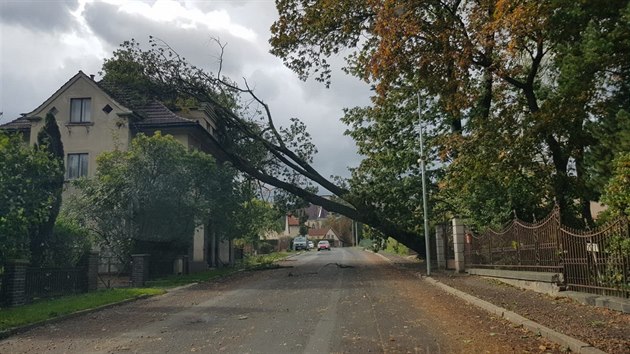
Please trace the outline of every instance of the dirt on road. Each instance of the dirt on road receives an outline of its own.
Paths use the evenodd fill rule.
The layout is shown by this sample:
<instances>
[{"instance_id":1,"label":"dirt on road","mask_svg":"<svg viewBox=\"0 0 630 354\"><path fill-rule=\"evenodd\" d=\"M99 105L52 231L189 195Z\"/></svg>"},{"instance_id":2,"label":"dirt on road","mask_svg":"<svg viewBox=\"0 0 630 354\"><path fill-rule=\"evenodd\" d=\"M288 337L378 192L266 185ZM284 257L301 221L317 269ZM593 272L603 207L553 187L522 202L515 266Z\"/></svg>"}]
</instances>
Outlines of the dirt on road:
<instances>
[{"instance_id":1,"label":"dirt on road","mask_svg":"<svg viewBox=\"0 0 630 354\"><path fill-rule=\"evenodd\" d=\"M283 268L256 272L245 272L217 281L195 285L160 296L135 302L50 324L0 341L0 353L321 353L561 353L563 349L529 331L512 326L509 322L496 318L425 282L419 281L413 271L397 268L377 255L354 249L333 249L332 253L309 252L282 263Z\"/></svg>"}]
</instances>

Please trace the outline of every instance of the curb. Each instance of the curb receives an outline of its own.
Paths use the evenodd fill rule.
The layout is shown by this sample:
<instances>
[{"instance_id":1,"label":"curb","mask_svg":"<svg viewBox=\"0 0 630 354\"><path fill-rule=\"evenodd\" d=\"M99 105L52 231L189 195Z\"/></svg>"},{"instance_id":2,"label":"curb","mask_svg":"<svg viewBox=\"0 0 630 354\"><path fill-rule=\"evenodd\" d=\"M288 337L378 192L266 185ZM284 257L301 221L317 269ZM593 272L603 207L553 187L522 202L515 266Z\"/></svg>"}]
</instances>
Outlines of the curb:
<instances>
[{"instance_id":1,"label":"curb","mask_svg":"<svg viewBox=\"0 0 630 354\"><path fill-rule=\"evenodd\" d=\"M427 282L484 310L492 314L494 314L519 326L522 326L528 330L565 347L569 348L572 352L590 354L607 354L591 345L546 327L506 309L500 307L444 284L430 277L424 276L417 274L418 278ZM390 259L378 253L372 252L391 263Z\"/></svg>"}]
</instances>

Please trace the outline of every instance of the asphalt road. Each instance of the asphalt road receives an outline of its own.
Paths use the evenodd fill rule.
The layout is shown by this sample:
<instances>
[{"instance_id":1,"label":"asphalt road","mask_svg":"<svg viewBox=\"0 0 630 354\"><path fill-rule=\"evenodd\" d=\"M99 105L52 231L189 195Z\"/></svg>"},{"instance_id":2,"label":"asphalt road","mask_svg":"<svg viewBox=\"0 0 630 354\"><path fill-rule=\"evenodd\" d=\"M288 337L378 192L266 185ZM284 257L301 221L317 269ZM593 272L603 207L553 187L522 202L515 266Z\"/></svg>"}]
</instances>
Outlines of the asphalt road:
<instances>
[{"instance_id":1,"label":"asphalt road","mask_svg":"<svg viewBox=\"0 0 630 354\"><path fill-rule=\"evenodd\" d=\"M336 248L331 251L309 251L285 261L280 269L243 273L220 282L199 284L161 296L143 300L40 327L0 342L0 353L325 353L459 353L556 352L557 348L532 334L493 318L415 277L411 271L394 268L377 255L357 249Z\"/></svg>"}]
</instances>

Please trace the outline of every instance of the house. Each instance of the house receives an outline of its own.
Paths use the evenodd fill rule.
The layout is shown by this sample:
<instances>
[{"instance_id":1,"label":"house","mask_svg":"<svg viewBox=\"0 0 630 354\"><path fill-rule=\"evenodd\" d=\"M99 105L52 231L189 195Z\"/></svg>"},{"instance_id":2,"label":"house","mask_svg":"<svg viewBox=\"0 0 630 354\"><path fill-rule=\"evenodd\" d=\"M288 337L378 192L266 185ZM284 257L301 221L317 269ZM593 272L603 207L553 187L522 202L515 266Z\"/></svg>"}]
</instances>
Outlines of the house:
<instances>
[{"instance_id":1,"label":"house","mask_svg":"<svg viewBox=\"0 0 630 354\"><path fill-rule=\"evenodd\" d=\"M269 232L261 236L261 240L269 241L277 245L277 249L280 250L289 248L290 244L290 240L299 235L300 231L300 222L298 217L290 213L285 215L284 220L285 227L283 231L279 232ZM330 213L320 206L310 204L309 206L300 210L297 214L306 215L307 219L304 224L309 228L309 232L308 236L310 240L315 240L310 237L313 229L319 230L324 226L324 222L331 213ZM338 244L340 244L339 238L336 233L332 232L330 240L336 239Z\"/></svg>"},{"instance_id":2,"label":"house","mask_svg":"<svg viewBox=\"0 0 630 354\"><path fill-rule=\"evenodd\" d=\"M66 181L82 177L93 177L96 171L96 157L103 152L115 150L126 150L135 136L140 133L150 135L158 131L170 135L187 147L208 153L210 149L209 141L216 129L216 118L211 107L206 105L183 112L174 112L161 103L154 100L142 101L134 100L132 95L102 82L95 81L93 75L89 76L79 71L39 106L32 111L8 123L0 125L0 129L21 134L25 143L36 144L37 135L43 126L45 117L49 112L54 115L60 130L65 153ZM189 253L189 270L199 270L234 262L233 248L230 241L221 241L212 233L207 225L198 225L193 236L193 246ZM66 187L63 195L71 194L71 188Z\"/></svg>"},{"instance_id":3,"label":"house","mask_svg":"<svg viewBox=\"0 0 630 354\"><path fill-rule=\"evenodd\" d=\"M308 239L313 241L315 244L321 240L328 240L333 247L341 247L341 243L340 239L335 231L331 228L319 228L315 229L309 229L308 234Z\"/></svg>"}]
</instances>

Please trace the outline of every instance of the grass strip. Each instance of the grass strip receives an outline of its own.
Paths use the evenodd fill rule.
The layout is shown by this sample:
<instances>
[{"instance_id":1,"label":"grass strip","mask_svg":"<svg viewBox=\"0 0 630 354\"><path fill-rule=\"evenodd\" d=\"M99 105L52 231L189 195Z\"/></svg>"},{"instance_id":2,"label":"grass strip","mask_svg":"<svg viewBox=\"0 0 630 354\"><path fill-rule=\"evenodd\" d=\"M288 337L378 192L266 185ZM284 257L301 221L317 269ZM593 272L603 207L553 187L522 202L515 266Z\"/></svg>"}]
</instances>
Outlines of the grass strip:
<instances>
[{"instance_id":1,"label":"grass strip","mask_svg":"<svg viewBox=\"0 0 630 354\"><path fill-rule=\"evenodd\" d=\"M234 273L240 270L260 270L277 268L275 262L288 256L291 253L285 252L277 252L269 254L254 256L248 256L240 263L233 267L220 268L184 275L173 275L151 281L146 282L146 285L150 287L167 289L188 284L208 281Z\"/></svg>"},{"instance_id":2,"label":"grass strip","mask_svg":"<svg viewBox=\"0 0 630 354\"><path fill-rule=\"evenodd\" d=\"M121 288L119 289L111 289L82 294L67 296L51 299L46 299L22 306L9 308L0 308L0 331L4 331L8 329L35 323L60 316L69 314L83 310L90 309L126 300L149 295L157 295L166 292L162 289L146 288Z\"/></svg>"},{"instance_id":3,"label":"grass strip","mask_svg":"<svg viewBox=\"0 0 630 354\"><path fill-rule=\"evenodd\" d=\"M50 299L44 299L23 306L8 308L0 308L0 332L13 328L32 324L53 318L126 300L149 295L157 295L165 293L165 289L192 283L208 281L236 272L242 269L249 270L269 269L274 267L277 261L291 254L286 252L279 252L266 255L248 256L237 266L210 270L193 274L168 276L162 279L146 282L146 288L119 288L103 290L84 294L73 295Z\"/></svg>"},{"instance_id":4,"label":"grass strip","mask_svg":"<svg viewBox=\"0 0 630 354\"><path fill-rule=\"evenodd\" d=\"M159 279L146 282L146 286L157 288L163 288L165 289L175 287L192 283L208 281L213 279L233 273L239 270L236 268L231 268L223 268L215 269L184 275L172 275Z\"/></svg>"}]
</instances>

